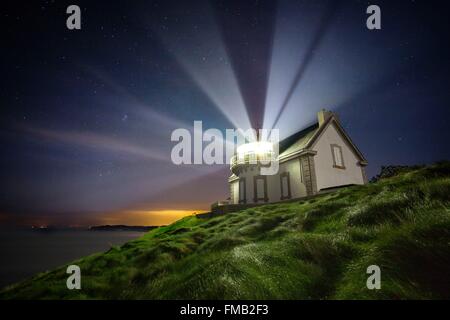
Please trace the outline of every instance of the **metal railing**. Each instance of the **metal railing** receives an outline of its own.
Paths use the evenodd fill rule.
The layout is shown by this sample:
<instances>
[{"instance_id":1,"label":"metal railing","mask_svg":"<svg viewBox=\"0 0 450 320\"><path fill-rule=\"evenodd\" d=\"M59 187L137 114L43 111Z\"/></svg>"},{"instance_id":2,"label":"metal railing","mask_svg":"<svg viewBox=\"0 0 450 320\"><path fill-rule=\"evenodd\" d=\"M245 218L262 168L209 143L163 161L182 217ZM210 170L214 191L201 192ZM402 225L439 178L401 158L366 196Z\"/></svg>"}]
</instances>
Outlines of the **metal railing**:
<instances>
[{"instance_id":1,"label":"metal railing","mask_svg":"<svg viewBox=\"0 0 450 320\"><path fill-rule=\"evenodd\" d=\"M257 164L259 163L264 164L270 164L270 162L276 160L275 157L275 153L273 152L258 153L258 154L251 152L250 152L243 155L234 155L231 159L230 164L232 169L233 168L238 165Z\"/></svg>"}]
</instances>

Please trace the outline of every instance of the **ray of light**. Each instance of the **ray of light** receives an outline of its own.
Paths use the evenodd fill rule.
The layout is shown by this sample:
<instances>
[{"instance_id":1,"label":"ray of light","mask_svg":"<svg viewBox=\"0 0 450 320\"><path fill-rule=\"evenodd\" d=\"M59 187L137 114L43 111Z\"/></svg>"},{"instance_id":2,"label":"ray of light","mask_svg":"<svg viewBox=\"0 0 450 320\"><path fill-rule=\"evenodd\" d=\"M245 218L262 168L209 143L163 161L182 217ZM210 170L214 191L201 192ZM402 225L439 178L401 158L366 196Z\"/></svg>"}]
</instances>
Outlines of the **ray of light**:
<instances>
[{"instance_id":1,"label":"ray of light","mask_svg":"<svg viewBox=\"0 0 450 320\"><path fill-rule=\"evenodd\" d=\"M224 43L245 104L250 118L251 124L254 129L261 129L263 125L264 109L268 81L271 51L272 51L274 31L277 9L277 1L227 1L225 6L220 0L211 2L214 13L214 17L220 28L221 37Z\"/></svg>"},{"instance_id":2,"label":"ray of light","mask_svg":"<svg viewBox=\"0 0 450 320\"><path fill-rule=\"evenodd\" d=\"M281 1L279 3L277 23L275 32L269 83L267 93L264 117L264 128L269 129L276 128L281 130L281 137L285 137L290 130L280 120L287 107L292 100L294 93L299 90L299 84L304 76L322 42L325 35L333 20L334 15L339 6L339 0L331 3L317 2L312 3ZM300 127L305 125L310 119L306 117L300 119L297 115L296 119Z\"/></svg>"},{"instance_id":3,"label":"ray of light","mask_svg":"<svg viewBox=\"0 0 450 320\"><path fill-rule=\"evenodd\" d=\"M377 45L381 38L376 34L369 34L361 20L361 8L333 1L295 2L281 1L279 9L280 17L277 21L271 65L271 70L267 95L264 124L265 128L280 128L280 137L282 138L294 133L316 120L316 112L322 109L334 110L343 103L381 80L393 65L399 62L392 58L392 53ZM341 19L343 12L348 16L354 16L354 19ZM352 38L345 36L350 33L354 34ZM366 54L370 47L370 55Z\"/></svg>"},{"instance_id":4,"label":"ray of light","mask_svg":"<svg viewBox=\"0 0 450 320\"><path fill-rule=\"evenodd\" d=\"M228 120L237 128L246 129L251 128L251 124L235 75L215 21L213 17L212 10L207 2L198 3L198 10L203 11L199 20L198 15L194 18L189 15L173 11L165 25L158 25L154 27L163 44L167 47L168 51L191 77L198 86ZM172 27L170 19L176 19L178 27Z\"/></svg>"},{"instance_id":5,"label":"ray of light","mask_svg":"<svg viewBox=\"0 0 450 320\"><path fill-rule=\"evenodd\" d=\"M132 144L123 140L106 136L91 132L79 132L67 131L51 130L39 128L35 128L27 127L26 131L47 140L63 143L68 143L73 145L77 145L98 150L103 150L117 152L142 157L153 160L166 161L168 160L166 155L156 150L152 150L147 147Z\"/></svg>"},{"instance_id":6,"label":"ray of light","mask_svg":"<svg viewBox=\"0 0 450 320\"><path fill-rule=\"evenodd\" d=\"M108 105L115 105L115 104L125 112L130 113L135 113L140 120L144 120L146 125L146 131L152 132L152 136L156 135L169 141L171 133L176 129L181 128L187 129L193 133L197 133L205 137L211 139L213 136L215 140L223 144L226 149L234 150L235 146L234 141L229 141L225 139L225 135L223 132L217 133L206 132L208 128L202 128L205 132L201 132L193 126L193 123L178 119L174 116L170 116L157 111L149 105L142 101L104 73L88 67L88 70L99 79L104 82L119 95L126 100L122 103L118 103L116 96ZM243 130L239 128L237 132L238 135L241 139L244 134Z\"/></svg>"},{"instance_id":7,"label":"ray of light","mask_svg":"<svg viewBox=\"0 0 450 320\"><path fill-rule=\"evenodd\" d=\"M318 23L317 31L314 32L314 36L310 43L306 48L305 52L301 55L303 59L297 59L301 62L294 75L285 97L284 97L273 122L268 128L271 129L277 127L278 122L280 119L281 115L290 101L294 92L298 86L313 58L315 53L318 49L328 29L339 6L339 1L334 1L328 7ZM284 30L279 30L282 35ZM283 22L279 23L283 25ZM283 26L279 28L283 29ZM289 26L284 26L285 28Z\"/></svg>"}]
</instances>

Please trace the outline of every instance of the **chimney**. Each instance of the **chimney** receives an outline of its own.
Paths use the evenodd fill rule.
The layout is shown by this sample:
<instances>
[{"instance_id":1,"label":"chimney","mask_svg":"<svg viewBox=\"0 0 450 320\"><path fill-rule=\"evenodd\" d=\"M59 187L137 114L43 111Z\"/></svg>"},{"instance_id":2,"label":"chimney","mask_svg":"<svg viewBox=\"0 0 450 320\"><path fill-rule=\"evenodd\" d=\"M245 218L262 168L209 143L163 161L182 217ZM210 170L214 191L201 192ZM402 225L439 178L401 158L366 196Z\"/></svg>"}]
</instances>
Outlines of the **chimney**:
<instances>
[{"instance_id":1,"label":"chimney","mask_svg":"<svg viewBox=\"0 0 450 320\"><path fill-rule=\"evenodd\" d=\"M323 126L321 125L326 122L333 114L332 112L324 109L321 109L317 114L319 126Z\"/></svg>"}]
</instances>

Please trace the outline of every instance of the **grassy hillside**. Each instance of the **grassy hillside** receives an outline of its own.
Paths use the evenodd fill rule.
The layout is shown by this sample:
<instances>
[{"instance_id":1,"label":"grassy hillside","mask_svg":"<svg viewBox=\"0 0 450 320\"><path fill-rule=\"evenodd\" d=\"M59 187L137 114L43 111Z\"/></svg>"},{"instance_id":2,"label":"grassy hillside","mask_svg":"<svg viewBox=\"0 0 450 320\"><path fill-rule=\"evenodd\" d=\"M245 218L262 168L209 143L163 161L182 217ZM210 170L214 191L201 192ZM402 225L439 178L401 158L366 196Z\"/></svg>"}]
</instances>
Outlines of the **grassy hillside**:
<instances>
[{"instance_id":1,"label":"grassy hillside","mask_svg":"<svg viewBox=\"0 0 450 320\"><path fill-rule=\"evenodd\" d=\"M17 298L110 299L326 299L406 299L450 298L450 162L413 170L406 169L398 175L366 186L352 187L304 201L262 206L210 219L184 218L169 226L153 230L136 240L119 247L75 261L82 269L82 290L67 291L65 267L43 274L5 289L0 294L3 299ZM382 290L368 290L366 286L366 267L373 264L380 265L382 272Z\"/></svg>"}]
</instances>

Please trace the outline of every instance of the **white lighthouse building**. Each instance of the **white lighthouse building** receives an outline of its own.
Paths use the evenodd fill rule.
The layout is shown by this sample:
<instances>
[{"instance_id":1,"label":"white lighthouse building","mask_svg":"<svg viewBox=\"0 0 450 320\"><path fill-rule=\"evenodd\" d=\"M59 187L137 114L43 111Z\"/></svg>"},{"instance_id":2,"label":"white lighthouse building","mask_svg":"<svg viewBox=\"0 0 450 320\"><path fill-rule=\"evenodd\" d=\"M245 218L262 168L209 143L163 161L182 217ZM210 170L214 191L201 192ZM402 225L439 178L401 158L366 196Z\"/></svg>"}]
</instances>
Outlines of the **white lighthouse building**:
<instances>
[{"instance_id":1,"label":"white lighthouse building","mask_svg":"<svg viewBox=\"0 0 450 320\"><path fill-rule=\"evenodd\" d=\"M256 142L245 144L239 147L236 154L231 161L231 175L228 180L230 188L230 204L259 204L276 202L310 196L331 188L350 185L361 185L367 182L365 171L367 161L340 124L335 114L329 111L323 110L318 113L318 122L279 142L279 157L273 158L273 146L268 142ZM261 168L265 166L258 160L272 161L277 159L279 163L278 173L273 175L261 175Z\"/></svg>"}]
</instances>

